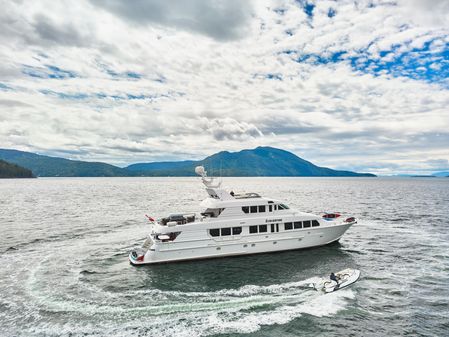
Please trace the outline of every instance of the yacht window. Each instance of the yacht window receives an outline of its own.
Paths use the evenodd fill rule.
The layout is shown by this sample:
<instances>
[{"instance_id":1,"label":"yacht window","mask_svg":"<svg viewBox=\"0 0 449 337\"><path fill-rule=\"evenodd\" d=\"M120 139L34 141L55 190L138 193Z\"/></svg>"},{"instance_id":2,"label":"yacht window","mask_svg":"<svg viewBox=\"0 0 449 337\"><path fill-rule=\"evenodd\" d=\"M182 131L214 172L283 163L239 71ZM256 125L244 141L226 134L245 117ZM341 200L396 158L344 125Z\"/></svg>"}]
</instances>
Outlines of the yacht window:
<instances>
[{"instance_id":1,"label":"yacht window","mask_svg":"<svg viewBox=\"0 0 449 337\"><path fill-rule=\"evenodd\" d=\"M220 231L217 227L217 229L210 229L209 232L211 236L216 237L220 235Z\"/></svg>"},{"instance_id":2,"label":"yacht window","mask_svg":"<svg viewBox=\"0 0 449 337\"><path fill-rule=\"evenodd\" d=\"M249 233L251 234L258 233L258 226L250 226L249 229Z\"/></svg>"},{"instance_id":3,"label":"yacht window","mask_svg":"<svg viewBox=\"0 0 449 337\"><path fill-rule=\"evenodd\" d=\"M290 230L293 229L293 225L292 222L286 222L284 225L284 229L286 230Z\"/></svg>"},{"instance_id":4,"label":"yacht window","mask_svg":"<svg viewBox=\"0 0 449 337\"><path fill-rule=\"evenodd\" d=\"M275 228L274 224L271 224L271 232L275 232Z\"/></svg>"},{"instance_id":5,"label":"yacht window","mask_svg":"<svg viewBox=\"0 0 449 337\"><path fill-rule=\"evenodd\" d=\"M259 231L260 233L267 232L267 225L259 225Z\"/></svg>"},{"instance_id":6,"label":"yacht window","mask_svg":"<svg viewBox=\"0 0 449 337\"><path fill-rule=\"evenodd\" d=\"M250 212L253 213L257 213L257 206L250 206Z\"/></svg>"},{"instance_id":7,"label":"yacht window","mask_svg":"<svg viewBox=\"0 0 449 337\"><path fill-rule=\"evenodd\" d=\"M272 212L272 205L269 205L269 212Z\"/></svg>"},{"instance_id":8,"label":"yacht window","mask_svg":"<svg viewBox=\"0 0 449 337\"><path fill-rule=\"evenodd\" d=\"M318 221L317 220L313 220L312 223L312 227L316 227L320 225Z\"/></svg>"},{"instance_id":9,"label":"yacht window","mask_svg":"<svg viewBox=\"0 0 449 337\"><path fill-rule=\"evenodd\" d=\"M274 208L275 212L277 209L277 205L275 203Z\"/></svg>"},{"instance_id":10,"label":"yacht window","mask_svg":"<svg viewBox=\"0 0 449 337\"><path fill-rule=\"evenodd\" d=\"M280 224L276 223L276 232L279 232L279 225Z\"/></svg>"},{"instance_id":11,"label":"yacht window","mask_svg":"<svg viewBox=\"0 0 449 337\"><path fill-rule=\"evenodd\" d=\"M244 206L243 208L242 206L242 211L245 213L249 213L249 207L248 206Z\"/></svg>"},{"instance_id":12,"label":"yacht window","mask_svg":"<svg viewBox=\"0 0 449 337\"><path fill-rule=\"evenodd\" d=\"M303 227L306 228L311 227L311 221L304 221L303 224L304 222Z\"/></svg>"},{"instance_id":13,"label":"yacht window","mask_svg":"<svg viewBox=\"0 0 449 337\"><path fill-rule=\"evenodd\" d=\"M233 227L232 229L232 233L233 235L237 235L241 234L242 230L242 227Z\"/></svg>"},{"instance_id":14,"label":"yacht window","mask_svg":"<svg viewBox=\"0 0 449 337\"><path fill-rule=\"evenodd\" d=\"M290 209L288 208L290 207L285 204L280 204L279 207L280 205L281 209Z\"/></svg>"},{"instance_id":15,"label":"yacht window","mask_svg":"<svg viewBox=\"0 0 449 337\"><path fill-rule=\"evenodd\" d=\"M298 222L294 222L294 227L295 229L302 228L302 222L300 221Z\"/></svg>"},{"instance_id":16,"label":"yacht window","mask_svg":"<svg viewBox=\"0 0 449 337\"><path fill-rule=\"evenodd\" d=\"M265 212L266 206L264 205L260 205L262 206L258 206L258 211L261 212Z\"/></svg>"},{"instance_id":17,"label":"yacht window","mask_svg":"<svg viewBox=\"0 0 449 337\"><path fill-rule=\"evenodd\" d=\"M221 228L221 235L223 236L227 236L231 235L231 228Z\"/></svg>"}]
</instances>

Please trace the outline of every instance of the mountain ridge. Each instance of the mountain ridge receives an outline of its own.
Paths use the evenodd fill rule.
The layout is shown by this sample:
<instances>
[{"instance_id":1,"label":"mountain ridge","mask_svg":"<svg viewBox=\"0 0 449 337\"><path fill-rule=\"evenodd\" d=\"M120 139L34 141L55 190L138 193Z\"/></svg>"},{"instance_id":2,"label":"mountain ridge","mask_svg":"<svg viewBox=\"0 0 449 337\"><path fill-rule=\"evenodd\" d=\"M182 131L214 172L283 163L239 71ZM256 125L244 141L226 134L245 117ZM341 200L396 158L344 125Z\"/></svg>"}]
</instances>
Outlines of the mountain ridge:
<instances>
[{"instance_id":1,"label":"mountain ridge","mask_svg":"<svg viewBox=\"0 0 449 337\"><path fill-rule=\"evenodd\" d=\"M217 172L222 176L376 176L369 173L359 173L348 171L335 170L317 166L308 161L303 159L288 151L271 147L258 147L254 149L245 149L237 152L221 151L198 161L170 162L165 162L165 166L161 166L156 169L152 167L152 163L141 163L129 165L126 169L136 172L136 175L160 176L163 170L167 175L175 176L179 175L194 176L194 167L200 165L204 165L209 172Z\"/></svg>"},{"instance_id":2,"label":"mountain ridge","mask_svg":"<svg viewBox=\"0 0 449 337\"><path fill-rule=\"evenodd\" d=\"M35 176L48 177L85 177L108 176L128 176L128 172L121 168L109 164L98 162L90 162L66 159L64 158L41 155L35 153L9 149L0 149L0 159L22 166L31 170Z\"/></svg>"},{"instance_id":3,"label":"mountain ridge","mask_svg":"<svg viewBox=\"0 0 449 337\"><path fill-rule=\"evenodd\" d=\"M25 168L13 163L10 163L1 159L0 160L0 178L34 178L32 171L26 168Z\"/></svg>"},{"instance_id":4,"label":"mountain ridge","mask_svg":"<svg viewBox=\"0 0 449 337\"><path fill-rule=\"evenodd\" d=\"M34 175L44 177L95 177L102 176L106 177L121 176L195 176L194 167L202 164L211 173L218 173L222 176L298 176L311 177L315 176L326 177L372 177L376 175L368 173L358 173L350 171L334 170L329 168L317 166L310 162L299 157L288 151L271 147L258 147L254 149L245 149L237 152L221 151L200 160L168 161L160 162L136 163L123 168L100 162L88 162L41 155L34 153L8 149L0 149L0 158L32 170Z\"/></svg>"}]
</instances>

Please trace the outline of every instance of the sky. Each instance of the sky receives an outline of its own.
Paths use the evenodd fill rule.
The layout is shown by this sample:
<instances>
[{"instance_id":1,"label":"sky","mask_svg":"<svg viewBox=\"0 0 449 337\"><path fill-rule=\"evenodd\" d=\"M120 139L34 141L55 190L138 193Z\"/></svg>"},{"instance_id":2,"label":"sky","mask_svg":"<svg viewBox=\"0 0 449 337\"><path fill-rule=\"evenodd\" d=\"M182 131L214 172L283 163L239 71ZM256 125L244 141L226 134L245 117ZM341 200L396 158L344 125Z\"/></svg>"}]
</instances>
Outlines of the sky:
<instances>
[{"instance_id":1,"label":"sky","mask_svg":"<svg viewBox=\"0 0 449 337\"><path fill-rule=\"evenodd\" d=\"M0 147L88 161L101 161L122 166L132 163L167 160L200 159L222 150L233 151L264 146L283 148L320 166L389 175L401 173L425 174L449 169L449 0L338 1L148 0L0 1Z\"/></svg>"}]
</instances>

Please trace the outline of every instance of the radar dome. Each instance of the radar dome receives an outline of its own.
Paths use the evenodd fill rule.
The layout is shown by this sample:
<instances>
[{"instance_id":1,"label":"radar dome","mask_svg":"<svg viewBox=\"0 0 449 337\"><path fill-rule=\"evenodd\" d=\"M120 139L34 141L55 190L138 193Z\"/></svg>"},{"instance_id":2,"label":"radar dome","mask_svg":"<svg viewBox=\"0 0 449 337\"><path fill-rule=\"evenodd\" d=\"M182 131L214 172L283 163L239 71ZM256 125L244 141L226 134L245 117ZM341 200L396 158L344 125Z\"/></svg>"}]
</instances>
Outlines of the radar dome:
<instances>
[{"instance_id":1,"label":"radar dome","mask_svg":"<svg viewBox=\"0 0 449 337\"><path fill-rule=\"evenodd\" d=\"M195 167L195 173L201 176L205 176L206 174L206 172L203 166L199 166Z\"/></svg>"}]
</instances>

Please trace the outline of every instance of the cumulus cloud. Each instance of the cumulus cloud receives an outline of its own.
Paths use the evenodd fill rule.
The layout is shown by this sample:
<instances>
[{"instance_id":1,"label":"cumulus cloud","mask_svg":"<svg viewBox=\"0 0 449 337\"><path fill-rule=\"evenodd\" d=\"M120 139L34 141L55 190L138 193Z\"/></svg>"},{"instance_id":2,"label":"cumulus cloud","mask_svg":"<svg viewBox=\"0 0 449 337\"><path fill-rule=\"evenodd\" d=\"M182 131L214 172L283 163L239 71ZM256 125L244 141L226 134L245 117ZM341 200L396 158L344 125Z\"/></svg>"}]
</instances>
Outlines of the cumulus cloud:
<instances>
[{"instance_id":1,"label":"cumulus cloud","mask_svg":"<svg viewBox=\"0 0 449 337\"><path fill-rule=\"evenodd\" d=\"M445 0L434 0L430 1L426 0L399 0L398 3L405 16L412 19L414 23L425 26L447 28L447 22L449 22L449 2Z\"/></svg>"},{"instance_id":2,"label":"cumulus cloud","mask_svg":"<svg viewBox=\"0 0 449 337\"><path fill-rule=\"evenodd\" d=\"M154 0L138 0L131 2L123 0L90 0L97 6L105 9L130 22L142 25L153 24L157 24L197 32L219 40L232 40L243 36L247 23L250 18L251 12L250 2L234 0L216 0L212 1L202 0L182 1L184 0L170 0L166 1Z\"/></svg>"},{"instance_id":3,"label":"cumulus cloud","mask_svg":"<svg viewBox=\"0 0 449 337\"><path fill-rule=\"evenodd\" d=\"M69 22L58 24L52 21L53 20L43 14L39 14L34 17L33 27L38 39L36 40L43 42L45 45L49 44L59 46L76 46L81 47L89 45L91 41L91 34L87 35L82 34L74 25L73 23Z\"/></svg>"},{"instance_id":4,"label":"cumulus cloud","mask_svg":"<svg viewBox=\"0 0 449 337\"><path fill-rule=\"evenodd\" d=\"M250 137L258 137L263 136L262 132L254 125L246 122L240 122L234 119L228 118L222 119L211 119L202 121L203 126L202 127L204 131L211 133L214 138L219 141L226 140L244 140Z\"/></svg>"},{"instance_id":5,"label":"cumulus cloud","mask_svg":"<svg viewBox=\"0 0 449 337\"><path fill-rule=\"evenodd\" d=\"M415 1L250 1L246 2L194 1L57 1L13 2L0 0L0 146L87 160L99 160L123 165L139 161L200 158L215 152L269 145L287 149L317 164L330 167L387 173L409 168L416 172L443 165L449 159L448 72L447 50L449 31L444 24L430 24L424 17L434 15L437 22L447 14L445 2L436 1L434 7Z\"/></svg>"}]
</instances>

